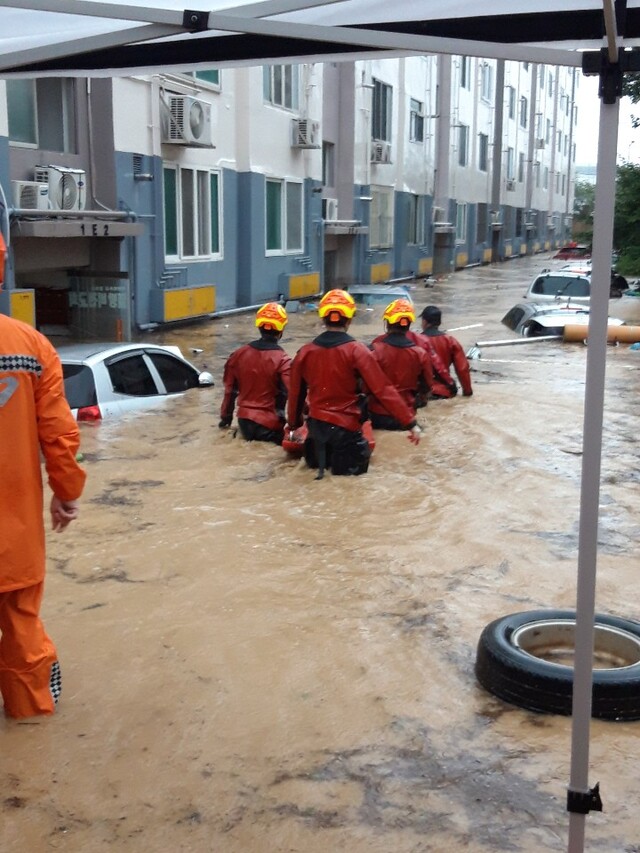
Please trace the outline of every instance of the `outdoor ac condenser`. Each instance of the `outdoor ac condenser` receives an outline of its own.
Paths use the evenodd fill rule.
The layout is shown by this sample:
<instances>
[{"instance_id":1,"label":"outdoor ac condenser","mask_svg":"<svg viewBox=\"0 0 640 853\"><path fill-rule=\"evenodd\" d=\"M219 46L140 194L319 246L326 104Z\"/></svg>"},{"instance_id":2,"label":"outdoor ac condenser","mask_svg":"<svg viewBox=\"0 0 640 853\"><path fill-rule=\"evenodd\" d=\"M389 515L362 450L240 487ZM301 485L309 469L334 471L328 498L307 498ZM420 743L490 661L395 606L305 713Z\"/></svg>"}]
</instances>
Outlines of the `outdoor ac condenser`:
<instances>
[{"instance_id":1,"label":"outdoor ac condenser","mask_svg":"<svg viewBox=\"0 0 640 853\"><path fill-rule=\"evenodd\" d=\"M48 185L48 194L49 206L52 210L71 211L80 211L85 209L86 203L86 174L84 170L61 166L50 165L36 167L35 178L37 182Z\"/></svg>"},{"instance_id":2,"label":"outdoor ac condenser","mask_svg":"<svg viewBox=\"0 0 640 853\"><path fill-rule=\"evenodd\" d=\"M48 184L35 181L12 181L14 207L21 209L44 210L49 209Z\"/></svg>"},{"instance_id":3,"label":"outdoor ac condenser","mask_svg":"<svg viewBox=\"0 0 640 853\"><path fill-rule=\"evenodd\" d=\"M191 146L213 147L211 117L211 104L189 96L167 95L163 98L164 114L162 120L162 141L166 143Z\"/></svg>"}]
</instances>

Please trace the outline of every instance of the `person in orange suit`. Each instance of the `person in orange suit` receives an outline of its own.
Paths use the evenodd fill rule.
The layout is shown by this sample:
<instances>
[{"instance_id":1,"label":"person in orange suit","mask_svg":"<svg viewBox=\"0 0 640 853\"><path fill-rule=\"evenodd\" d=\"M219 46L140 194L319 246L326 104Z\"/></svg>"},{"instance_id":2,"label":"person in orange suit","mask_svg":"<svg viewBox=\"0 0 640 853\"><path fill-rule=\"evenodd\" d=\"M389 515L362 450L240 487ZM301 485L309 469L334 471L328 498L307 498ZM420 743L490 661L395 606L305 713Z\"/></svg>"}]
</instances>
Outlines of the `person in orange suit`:
<instances>
[{"instance_id":1,"label":"person in orange suit","mask_svg":"<svg viewBox=\"0 0 640 853\"><path fill-rule=\"evenodd\" d=\"M49 485L53 494L49 505L53 531L63 531L78 515L78 502L87 476L76 460L80 438L79 429L65 398L61 363L55 350L47 338L28 325L0 313L0 688L6 717L18 719L53 713L61 691L61 673L55 646L45 631L40 615L45 573L45 532L43 514L44 489L41 462L42 453Z\"/></svg>"}]
</instances>

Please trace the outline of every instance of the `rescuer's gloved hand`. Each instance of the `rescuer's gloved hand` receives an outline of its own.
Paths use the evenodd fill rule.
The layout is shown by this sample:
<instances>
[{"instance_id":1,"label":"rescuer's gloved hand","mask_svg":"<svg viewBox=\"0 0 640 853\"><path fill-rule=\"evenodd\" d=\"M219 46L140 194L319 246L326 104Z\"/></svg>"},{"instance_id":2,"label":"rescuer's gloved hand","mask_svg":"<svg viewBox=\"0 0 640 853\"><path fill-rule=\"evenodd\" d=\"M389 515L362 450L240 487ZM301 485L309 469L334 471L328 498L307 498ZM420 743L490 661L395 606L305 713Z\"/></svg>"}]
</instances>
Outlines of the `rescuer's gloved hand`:
<instances>
[{"instance_id":1,"label":"rescuer's gloved hand","mask_svg":"<svg viewBox=\"0 0 640 853\"><path fill-rule=\"evenodd\" d=\"M219 429L225 429L231 426L232 421L232 417L222 417L218 425Z\"/></svg>"}]
</instances>

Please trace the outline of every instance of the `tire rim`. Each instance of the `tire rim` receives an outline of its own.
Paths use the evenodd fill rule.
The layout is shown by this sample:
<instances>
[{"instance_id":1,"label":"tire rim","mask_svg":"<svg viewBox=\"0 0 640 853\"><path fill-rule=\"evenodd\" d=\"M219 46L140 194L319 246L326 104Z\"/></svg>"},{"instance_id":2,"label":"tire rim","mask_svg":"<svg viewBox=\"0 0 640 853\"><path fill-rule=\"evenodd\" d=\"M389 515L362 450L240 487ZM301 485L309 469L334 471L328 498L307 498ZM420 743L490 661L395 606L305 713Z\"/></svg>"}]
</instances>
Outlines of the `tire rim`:
<instances>
[{"instance_id":1,"label":"tire rim","mask_svg":"<svg viewBox=\"0 0 640 853\"><path fill-rule=\"evenodd\" d=\"M516 648L533 657L543 660L548 664L566 669L572 668L575 649L575 621L557 620L548 620L526 624L515 630L511 636L511 641ZM640 663L640 638L622 629L597 623L594 632L594 644L593 667L599 671L625 669ZM565 663L570 658L572 663Z\"/></svg>"}]
</instances>

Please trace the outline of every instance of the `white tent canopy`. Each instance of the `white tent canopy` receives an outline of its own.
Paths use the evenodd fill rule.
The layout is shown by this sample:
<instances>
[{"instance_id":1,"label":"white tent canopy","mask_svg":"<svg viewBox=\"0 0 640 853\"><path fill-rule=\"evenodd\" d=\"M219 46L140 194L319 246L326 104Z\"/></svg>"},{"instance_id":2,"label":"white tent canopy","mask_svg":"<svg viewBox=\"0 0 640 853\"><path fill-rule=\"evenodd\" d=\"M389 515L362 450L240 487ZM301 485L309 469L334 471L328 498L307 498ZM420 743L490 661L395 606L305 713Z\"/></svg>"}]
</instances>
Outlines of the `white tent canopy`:
<instances>
[{"instance_id":1,"label":"white tent canopy","mask_svg":"<svg viewBox=\"0 0 640 853\"><path fill-rule=\"evenodd\" d=\"M585 399L583 459L581 487L571 771L569 798L569 853L582 852L590 791L588 783L595 598L607 321L615 189L618 114L622 73L635 67L639 54L626 50L640 44L640 0L493 0L485 5L472 0L267 0L229 5L228 0L200 0L200 9L187 9L173 0L157 0L153 5L137 0L0 0L0 76L113 76L158 71L293 61L319 61L417 53L444 53L580 67L600 76L599 150L594 225L592 289Z\"/></svg>"}]
</instances>

